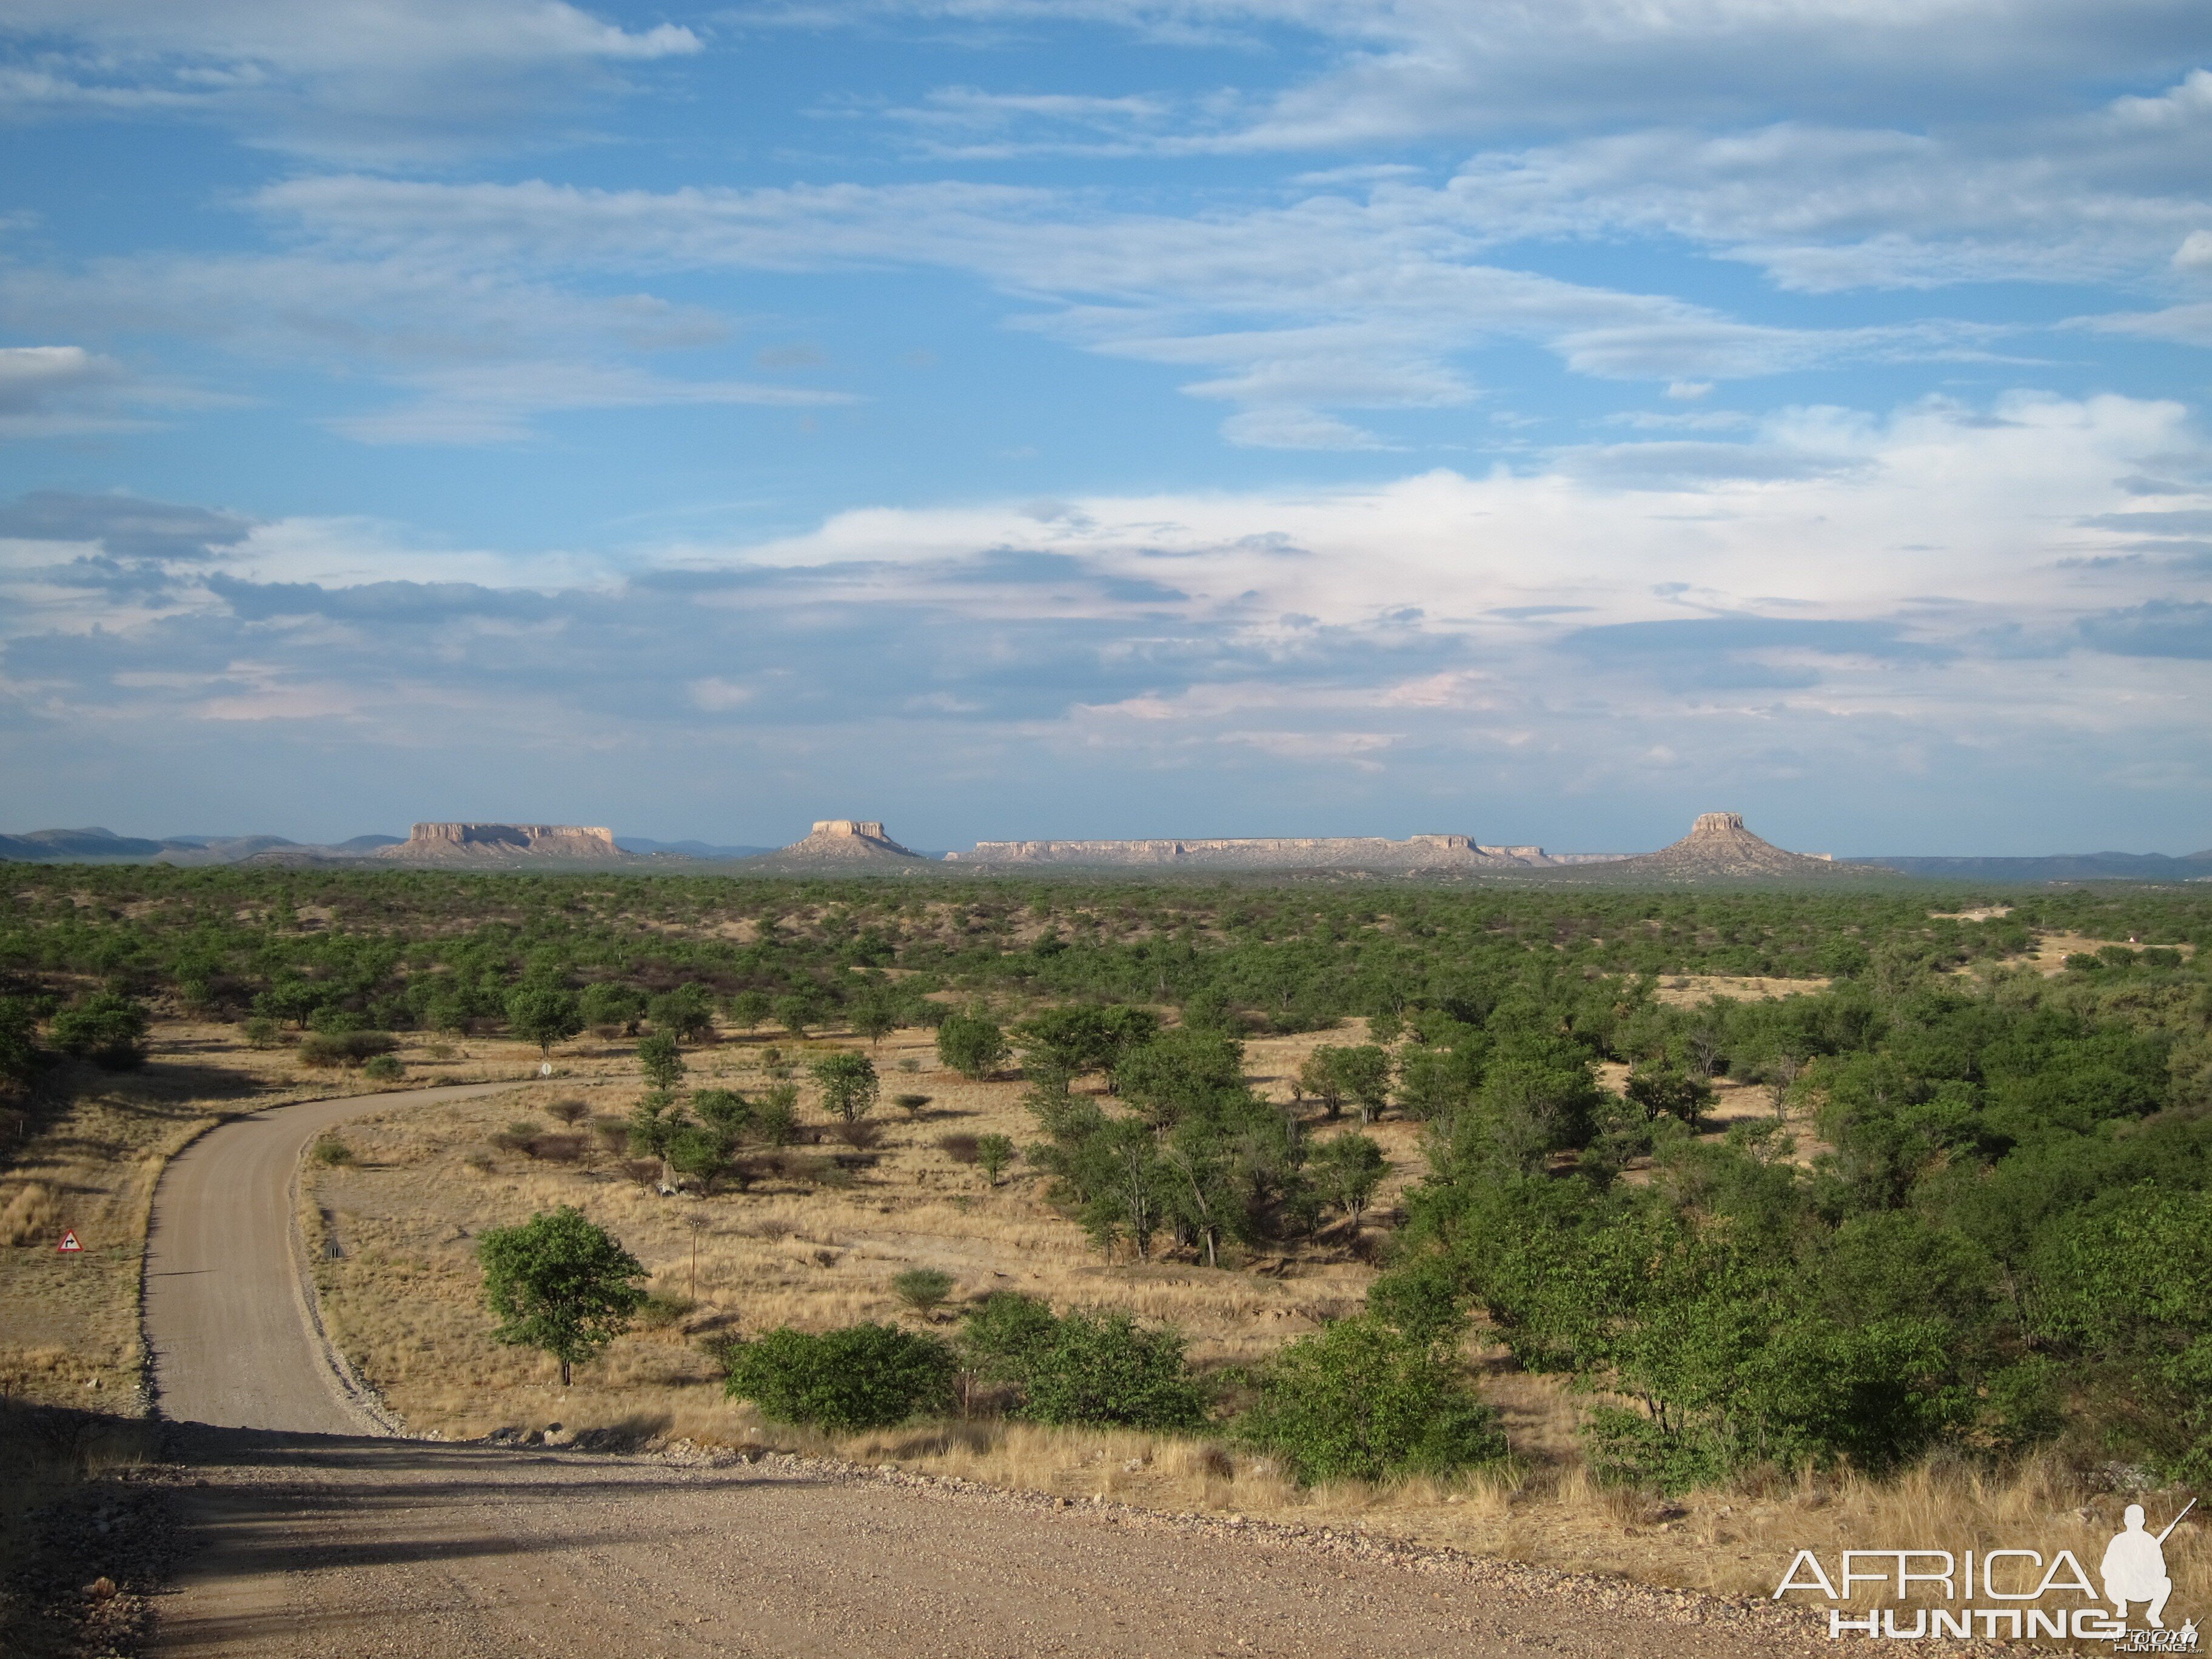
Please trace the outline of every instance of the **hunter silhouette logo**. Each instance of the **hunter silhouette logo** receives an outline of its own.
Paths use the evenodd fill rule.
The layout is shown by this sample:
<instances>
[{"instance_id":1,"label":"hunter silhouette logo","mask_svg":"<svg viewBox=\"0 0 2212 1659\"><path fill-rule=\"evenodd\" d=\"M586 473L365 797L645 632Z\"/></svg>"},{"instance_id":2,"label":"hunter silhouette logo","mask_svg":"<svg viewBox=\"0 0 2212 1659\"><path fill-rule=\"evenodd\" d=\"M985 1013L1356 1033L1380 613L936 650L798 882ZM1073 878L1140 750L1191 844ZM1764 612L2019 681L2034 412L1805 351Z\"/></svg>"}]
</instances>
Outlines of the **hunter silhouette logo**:
<instances>
[{"instance_id":1,"label":"hunter silhouette logo","mask_svg":"<svg viewBox=\"0 0 2212 1659\"><path fill-rule=\"evenodd\" d=\"M2111 1641L2116 1651L2199 1653L2199 1630L2193 1618L2169 1629L2164 1619L2174 1587L2163 1555L2166 1541L2197 1504L2192 1498L2160 1532L2150 1533L2142 1505L2127 1506L2122 1530L2112 1537L2099 1564L2105 1607L2081 1561L2064 1547L2046 1557L2042 1551L2014 1547L1954 1553L1939 1549L1858 1549L1842 1552L1839 1572L1832 1577L1813 1550L1798 1550L1772 1595L1778 1601L1791 1592L1813 1592L1833 1603L1851 1601L1863 1586L1883 1585L1892 1603L1851 1617L1842 1606L1827 1609L1831 1639L1851 1634L1904 1641L1943 1636ZM2129 1625L2130 1607L2142 1607L2143 1626Z\"/></svg>"},{"instance_id":2,"label":"hunter silhouette logo","mask_svg":"<svg viewBox=\"0 0 2212 1659\"><path fill-rule=\"evenodd\" d=\"M2130 1603L2139 1601L2148 1602L2145 1617L2152 1628L2164 1629L2162 1614L2173 1589L2162 1557L2164 1542L2195 1504L2194 1498L2164 1530L2154 1536L2145 1531L2145 1511L2141 1504L2129 1504L2124 1514L2124 1530L2112 1538L2105 1553L2100 1568L2106 1595L2121 1621L2127 1620Z\"/></svg>"}]
</instances>

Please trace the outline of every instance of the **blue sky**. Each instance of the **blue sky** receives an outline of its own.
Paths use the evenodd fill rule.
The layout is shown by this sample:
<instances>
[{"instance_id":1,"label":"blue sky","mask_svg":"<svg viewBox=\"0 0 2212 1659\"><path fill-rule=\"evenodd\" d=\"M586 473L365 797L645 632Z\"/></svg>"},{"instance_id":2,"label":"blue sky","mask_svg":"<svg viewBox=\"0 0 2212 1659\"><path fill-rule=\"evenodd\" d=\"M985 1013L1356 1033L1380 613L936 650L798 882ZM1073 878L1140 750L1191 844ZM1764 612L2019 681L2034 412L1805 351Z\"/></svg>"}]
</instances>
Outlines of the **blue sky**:
<instances>
[{"instance_id":1,"label":"blue sky","mask_svg":"<svg viewBox=\"0 0 2212 1659\"><path fill-rule=\"evenodd\" d=\"M2212 847L2206 702L2212 683L2212 10L2166 0L1571 0L1541 6L1448 0L884 0L668 9L531 0L0 0L0 826L337 837L430 817L605 822L630 835L775 843L826 815L880 817L912 845L1031 836L1460 832L1569 850L1640 850L1723 808L1787 845L1849 853Z\"/></svg>"}]
</instances>

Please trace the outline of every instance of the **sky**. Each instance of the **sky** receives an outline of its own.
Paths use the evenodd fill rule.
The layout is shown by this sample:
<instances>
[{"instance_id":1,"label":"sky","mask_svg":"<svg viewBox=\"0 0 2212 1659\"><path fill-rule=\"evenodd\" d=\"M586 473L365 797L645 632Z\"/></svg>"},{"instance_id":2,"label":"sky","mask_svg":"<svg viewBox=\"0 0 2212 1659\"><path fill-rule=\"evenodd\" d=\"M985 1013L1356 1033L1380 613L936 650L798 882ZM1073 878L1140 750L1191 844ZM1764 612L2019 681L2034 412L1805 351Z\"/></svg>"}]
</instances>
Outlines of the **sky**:
<instances>
[{"instance_id":1,"label":"sky","mask_svg":"<svg viewBox=\"0 0 2212 1659\"><path fill-rule=\"evenodd\" d=\"M510 0L0 0L0 830L100 823L126 835L276 833L312 842L464 818L606 823L624 836L777 845L822 817L881 817L909 846L1045 836L1458 833L1567 851L1643 851L1717 809L1804 851L1987 854L2212 848L2212 8L2183 0L804 0L692 9Z\"/></svg>"}]
</instances>

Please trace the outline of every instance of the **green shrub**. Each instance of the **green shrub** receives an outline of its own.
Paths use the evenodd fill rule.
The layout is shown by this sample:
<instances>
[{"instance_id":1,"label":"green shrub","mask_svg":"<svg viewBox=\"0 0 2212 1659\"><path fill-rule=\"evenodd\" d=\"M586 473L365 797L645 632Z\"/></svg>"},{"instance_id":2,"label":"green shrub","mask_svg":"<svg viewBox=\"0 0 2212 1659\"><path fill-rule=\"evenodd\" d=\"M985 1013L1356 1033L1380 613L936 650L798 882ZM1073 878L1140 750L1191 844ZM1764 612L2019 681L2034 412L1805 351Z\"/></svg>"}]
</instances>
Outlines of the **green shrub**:
<instances>
[{"instance_id":1,"label":"green shrub","mask_svg":"<svg viewBox=\"0 0 2212 1659\"><path fill-rule=\"evenodd\" d=\"M968 1368L984 1381L1004 1384L1024 1384L1041 1352L1052 1343L1059 1330L1059 1322L1044 1300L1012 1291L994 1291L967 1310L960 1340L962 1357Z\"/></svg>"},{"instance_id":2,"label":"green shrub","mask_svg":"<svg viewBox=\"0 0 2212 1659\"><path fill-rule=\"evenodd\" d=\"M894 1294L912 1310L926 1317L945 1301L954 1286L953 1277L939 1270L926 1268L911 1268L895 1275L890 1283Z\"/></svg>"},{"instance_id":3,"label":"green shrub","mask_svg":"<svg viewBox=\"0 0 2212 1659\"><path fill-rule=\"evenodd\" d=\"M1010 1050L1000 1025L981 1014L956 1014L946 1017L937 1030L936 1045L940 1061L967 1078L980 1079L990 1076L1005 1062Z\"/></svg>"},{"instance_id":4,"label":"green shrub","mask_svg":"<svg viewBox=\"0 0 2212 1659\"><path fill-rule=\"evenodd\" d=\"M144 1061L149 1018L145 1009L131 999L103 990L54 1013L48 1032L53 1046L65 1054L89 1058L104 1068L116 1070L134 1069Z\"/></svg>"},{"instance_id":5,"label":"green shrub","mask_svg":"<svg viewBox=\"0 0 2212 1659\"><path fill-rule=\"evenodd\" d=\"M1206 1390L1186 1369L1182 1337L1170 1328L1145 1329L1125 1312L1073 1313L1056 1318L1044 1302L1013 1292L994 1292L970 1310L961 1342L970 1370L987 1382L1012 1385L1019 1391L1013 1414L1047 1424L1115 1425L1170 1431L1196 1428L1206 1419Z\"/></svg>"},{"instance_id":6,"label":"green shrub","mask_svg":"<svg viewBox=\"0 0 2212 1659\"><path fill-rule=\"evenodd\" d=\"M649 1328L665 1328L676 1324L693 1312L696 1305L693 1300L684 1296L655 1291L647 1293L638 1305L636 1316L641 1324Z\"/></svg>"},{"instance_id":7,"label":"green shrub","mask_svg":"<svg viewBox=\"0 0 2212 1659\"><path fill-rule=\"evenodd\" d=\"M387 1033L355 1030L336 1033L312 1033L301 1039L297 1052L301 1064L317 1068L351 1067L390 1053L398 1047L398 1040Z\"/></svg>"},{"instance_id":8,"label":"green shrub","mask_svg":"<svg viewBox=\"0 0 2212 1659\"><path fill-rule=\"evenodd\" d=\"M951 1406L954 1360L951 1347L935 1338L873 1322L816 1334L781 1327L752 1340L730 1343L725 1350L726 1394L733 1400L750 1400L770 1419L840 1433L887 1427L923 1413L943 1412Z\"/></svg>"},{"instance_id":9,"label":"green shrub","mask_svg":"<svg viewBox=\"0 0 2212 1659\"><path fill-rule=\"evenodd\" d=\"M978 1138L976 1144L976 1161L983 1170L990 1185L999 1185L1005 1170L1014 1160L1017 1155L1015 1146L1010 1138L1002 1134L988 1134Z\"/></svg>"},{"instance_id":10,"label":"green shrub","mask_svg":"<svg viewBox=\"0 0 2212 1659\"><path fill-rule=\"evenodd\" d=\"M362 1066L364 1079L381 1083L397 1082L404 1077L404 1068L401 1061L393 1054L381 1054L369 1060Z\"/></svg>"},{"instance_id":11,"label":"green shrub","mask_svg":"<svg viewBox=\"0 0 2212 1659\"><path fill-rule=\"evenodd\" d=\"M1126 1312L1110 1311L1093 1316L1077 1311L1061 1318L1053 1342L1041 1352L1027 1381L1024 1416L1048 1424L1110 1425L1168 1431L1195 1429L1205 1420L1206 1399L1205 1389L1187 1371L1183 1339L1171 1328L1143 1329Z\"/></svg>"},{"instance_id":12,"label":"green shrub","mask_svg":"<svg viewBox=\"0 0 2212 1659\"><path fill-rule=\"evenodd\" d=\"M1261 1372L1260 1398L1235 1425L1239 1439L1279 1456L1301 1482L1437 1474L1501 1458L1507 1449L1494 1412L1482 1403L1459 1368L1437 1350L1368 1316L1339 1321L1279 1350Z\"/></svg>"},{"instance_id":13,"label":"green shrub","mask_svg":"<svg viewBox=\"0 0 2212 1659\"><path fill-rule=\"evenodd\" d=\"M327 1167L333 1167L353 1163L355 1155L346 1143L334 1133L325 1133L314 1143L309 1156L316 1164Z\"/></svg>"}]
</instances>

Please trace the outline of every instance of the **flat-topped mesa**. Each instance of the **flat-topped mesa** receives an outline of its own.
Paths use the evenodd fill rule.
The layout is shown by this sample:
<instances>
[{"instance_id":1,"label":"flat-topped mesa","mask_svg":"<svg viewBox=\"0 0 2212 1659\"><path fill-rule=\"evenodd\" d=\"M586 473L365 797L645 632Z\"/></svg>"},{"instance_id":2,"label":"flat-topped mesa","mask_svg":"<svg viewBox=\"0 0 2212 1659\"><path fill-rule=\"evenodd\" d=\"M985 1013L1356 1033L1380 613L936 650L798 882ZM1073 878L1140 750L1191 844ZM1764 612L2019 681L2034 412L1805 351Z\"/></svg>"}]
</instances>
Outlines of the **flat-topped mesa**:
<instances>
[{"instance_id":1,"label":"flat-topped mesa","mask_svg":"<svg viewBox=\"0 0 2212 1659\"><path fill-rule=\"evenodd\" d=\"M1740 813L1709 812L1698 816L1687 836L1659 851L1620 861L1616 867L1624 872L1688 877L1708 876L1807 876L1829 873L1835 869L1832 854L1801 854L1778 848L1747 830Z\"/></svg>"},{"instance_id":2,"label":"flat-topped mesa","mask_svg":"<svg viewBox=\"0 0 2212 1659\"><path fill-rule=\"evenodd\" d=\"M1548 862L1540 848L1490 848L1461 834L1421 834L1401 840L1374 837L1084 839L978 842L969 852L947 854L948 860L973 863L1209 866L1226 868L1343 868L1389 870L1507 867Z\"/></svg>"},{"instance_id":3,"label":"flat-topped mesa","mask_svg":"<svg viewBox=\"0 0 2212 1659\"><path fill-rule=\"evenodd\" d=\"M915 860L920 857L889 836L883 821L845 819L816 820L808 836L766 856L770 859L807 861L830 860Z\"/></svg>"},{"instance_id":4,"label":"flat-topped mesa","mask_svg":"<svg viewBox=\"0 0 2212 1659\"><path fill-rule=\"evenodd\" d=\"M568 860L622 860L629 857L616 845L611 828L598 826L447 822L415 823L406 842L376 849L371 856L399 860L471 858L555 858Z\"/></svg>"}]
</instances>

